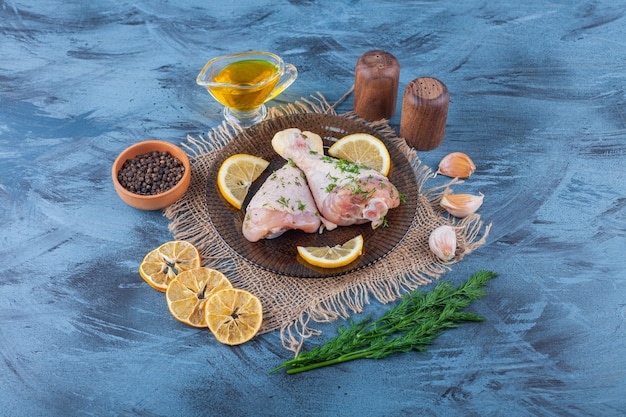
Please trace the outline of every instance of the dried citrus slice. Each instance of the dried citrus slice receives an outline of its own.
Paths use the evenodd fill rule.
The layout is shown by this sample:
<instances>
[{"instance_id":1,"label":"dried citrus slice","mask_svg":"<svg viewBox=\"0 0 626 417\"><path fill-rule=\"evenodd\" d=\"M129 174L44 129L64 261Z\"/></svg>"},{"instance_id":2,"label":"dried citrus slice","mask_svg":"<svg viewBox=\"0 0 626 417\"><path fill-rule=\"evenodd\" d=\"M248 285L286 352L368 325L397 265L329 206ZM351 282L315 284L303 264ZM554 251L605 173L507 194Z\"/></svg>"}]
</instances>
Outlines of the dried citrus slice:
<instances>
[{"instance_id":1,"label":"dried citrus slice","mask_svg":"<svg viewBox=\"0 0 626 417\"><path fill-rule=\"evenodd\" d=\"M218 271L210 268L200 267L181 272L169 283L166 293L166 299L168 307L172 315L178 320L189 325L196 327L207 327L204 308L207 300L213 293L221 289L232 288L232 285L225 275Z\"/></svg>"},{"instance_id":2,"label":"dried citrus slice","mask_svg":"<svg viewBox=\"0 0 626 417\"><path fill-rule=\"evenodd\" d=\"M367 166L380 172L384 175L388 175L391 164L391 158L387 148L381 140L371 135L364 133L355 133L341 138L328 149L328 154L331 156Z\"/></svg>"},{"instance_id":3,"label":"dried citrus slice","mask_svg":"<svg viewBox=\"0 0 626 417\"><path fill-rule=\"evenodd\" d=\"M363 249L363 239L361 234L341 245L320 247L308 247L298 246L297 249L300 256L309 263L316 266L326 268L334 268L344 266L349 264L359 257L362 253Z\"/></svg>"},{"instance_id":4,"label":"dried citrus slice","mask_svg":"<svg viewBox=\"0 0 626 417\"><path fill-rule=\"evenodd\" d=\"M268 166L269 162L259 157L247 154L235 154L226 159L219 168L217 178L217 185L220 192L225 199L236 208L240 209L251 185L261 174Z\"/></svg>"},{"instance_id":5,"label":"dried citrus slice","mask_svg":"<svg viewBox=\"0 0 626 417\"><path fill-rule=\"evenodd\" d=\"M248 341L254 337L260 329L263 318L261 301L247 290L233 288L220 290L214 293L207 301L205 305L205 319L209 328L219 342L229 345L236 345L244 343Z\"/></svg>"},{"instance_id":6,"label":"dried citrus slice","mask_svg":"<svg viewBox=\"0 0 626 417\"><path fill-rule=\"evenodd\" d=\"M184 241L170 241L153 250L146 255L140 265L139 272L142 278L152 287L160 291L165 292L170 281L181 272L201 266L201 255L195 246L188 242Z\"/></svg>"}]
</instances>

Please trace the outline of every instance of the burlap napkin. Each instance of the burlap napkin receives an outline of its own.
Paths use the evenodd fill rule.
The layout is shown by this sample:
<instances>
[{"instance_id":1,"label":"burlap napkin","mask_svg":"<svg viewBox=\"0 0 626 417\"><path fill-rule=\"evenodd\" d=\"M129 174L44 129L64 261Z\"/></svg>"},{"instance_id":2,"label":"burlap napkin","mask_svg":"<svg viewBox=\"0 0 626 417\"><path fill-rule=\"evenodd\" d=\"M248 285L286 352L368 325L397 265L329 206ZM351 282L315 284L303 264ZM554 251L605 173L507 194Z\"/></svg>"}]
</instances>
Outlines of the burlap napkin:
<instances>
[{"instance_id":1,"label":"burlap napkin","mask_svg":"<svg viewBox=\"0 0 626 417\"><path fill-rule=\"evenodd\" d=\"M360 121L374 128L387 139L399 145L415 171L420 191L418 209L410 230L400 245L383 259L366 268L337 277L304 279L274 274L251 264L239 256L220 239L208 218L206 192L207 176L220 149L241 132L239 127L224 123L204 136L196 137L189 136L183 145L191 156L192 180L188 191L180 200L165 210L165 215L170 221L169 228L177 239L186 240L196 245L202 254L204 266L219 269L227 275L235 287L247 289L260 298L264 308L264 320L261 333L279 330L284 347L296 353L300 350L305 339L322 333L314 327L314 322L329 322L360 312L373 298L382 303L394 301L407 292L438 278L464 257L484 243L491 225L484 225L479 215L472 215L460 221L445 214L438 204L455 180L436 188L424 189L425 182L433 176L433 171L421 163L415 151L405 143L384 120L371 123L361 120L351 112L340 116ZM457 225L458 247L456 257L449 263L440 262L429 250L428 239L432 230L443 224ZM322 113L336 115L335 109L320 94L283 107L270 109L270 117L304 113Z\"/></svg>"}]
</instances>

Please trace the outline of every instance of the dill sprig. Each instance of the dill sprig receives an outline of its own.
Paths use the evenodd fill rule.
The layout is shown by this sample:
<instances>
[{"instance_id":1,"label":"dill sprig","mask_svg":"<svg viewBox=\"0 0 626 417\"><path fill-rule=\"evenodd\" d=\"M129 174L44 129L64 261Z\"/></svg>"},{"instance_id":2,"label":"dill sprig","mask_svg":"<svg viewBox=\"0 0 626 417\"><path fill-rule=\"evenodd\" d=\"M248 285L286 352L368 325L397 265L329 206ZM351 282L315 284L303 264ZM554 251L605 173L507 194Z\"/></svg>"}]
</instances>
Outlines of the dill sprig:
<instances>
[{"instance_id":1,"label":"dill sprig","mask_svg":"<svg viewBox=\"0 0 626 417\"><path fill-rule=\"evenodd\" d=\"M437 336L446 329L455 328L468 321L479 322L485 320L481 316L463 311L472 302L483 297L486 293L482 287L490 280L498 275L493 272L481 270L470 277L466 282L455 288L448 282L439 282L431 292L415 290L403 297L398 304L374 321L370 317L357 323L350 320L350 326L346 329L339 327L337 336L324 344L299 354L293 359L287 361L269 373L273 373L286 368L289 375L357 359L381 359L394 353L414 351L424 352Z\"/></svg>"}]
</instances>

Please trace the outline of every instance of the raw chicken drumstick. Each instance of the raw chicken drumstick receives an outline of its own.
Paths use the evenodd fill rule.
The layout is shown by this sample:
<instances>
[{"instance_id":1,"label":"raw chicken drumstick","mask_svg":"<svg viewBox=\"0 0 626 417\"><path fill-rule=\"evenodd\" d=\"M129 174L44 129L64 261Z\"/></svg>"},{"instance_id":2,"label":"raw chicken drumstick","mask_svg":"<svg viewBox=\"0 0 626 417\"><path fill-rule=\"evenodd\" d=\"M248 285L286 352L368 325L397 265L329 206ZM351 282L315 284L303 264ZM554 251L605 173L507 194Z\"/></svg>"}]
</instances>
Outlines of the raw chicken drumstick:
<instances>
[{"instance_id":1,"label":"raw chicken drumstick","mask_svg":"<svg viewBox=\"0 0 626 417\"><path fill-rule=\"evenodd\" d=\"M383 175L377 171L343 160L327 156L317 150L315 145L298 129L287 129L276 134L272 142L275 150L285 158L292 161L299 169L303 171L318 209L322 216L329 221L337 225L346 226L371 222L372 228L376 228L384 223L384 219L389 209L397 207L400 203L400 194L394 185Z\"/></svg>"},{"instance_id":2,"label":"raw chicken drumstick","mask_svg":"<svg viewBox=\"0 0 626 417\"><path fill-rule=\"evenodd\" d=\"M244 237L251 242L255 242L261 239L271 239L279 236L291 229L298 229L310 233L317 232L321 226L321 219L303 173L291 163L286 163L283 167L273 172L266 180L252 198L247 207L242 229Z\"/></svg>"}]
</instances>

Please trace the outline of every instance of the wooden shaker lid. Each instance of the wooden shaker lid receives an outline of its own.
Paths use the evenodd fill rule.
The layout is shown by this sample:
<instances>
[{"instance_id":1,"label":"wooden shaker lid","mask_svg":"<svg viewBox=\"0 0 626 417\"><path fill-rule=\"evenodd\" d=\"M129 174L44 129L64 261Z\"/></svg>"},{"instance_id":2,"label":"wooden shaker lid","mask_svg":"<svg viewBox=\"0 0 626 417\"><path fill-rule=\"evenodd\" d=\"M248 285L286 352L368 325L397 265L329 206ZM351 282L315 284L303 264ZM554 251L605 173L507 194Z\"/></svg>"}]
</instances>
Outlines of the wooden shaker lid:
<instances>
[{"instance_id":1,"label":"wooden shaker lid","mask_svg":"<svg viewBox=\"0 0 626 417\"><path fill-rule=\"evenodd\" d=\"M395 112L396 106L400 68L398 61L393 55L382 50L374 50L365 53L359 58L356 64L355 75L354 106L354 111L363 118L370 121L391 118Z\"/></svg>"}]
</instances>

